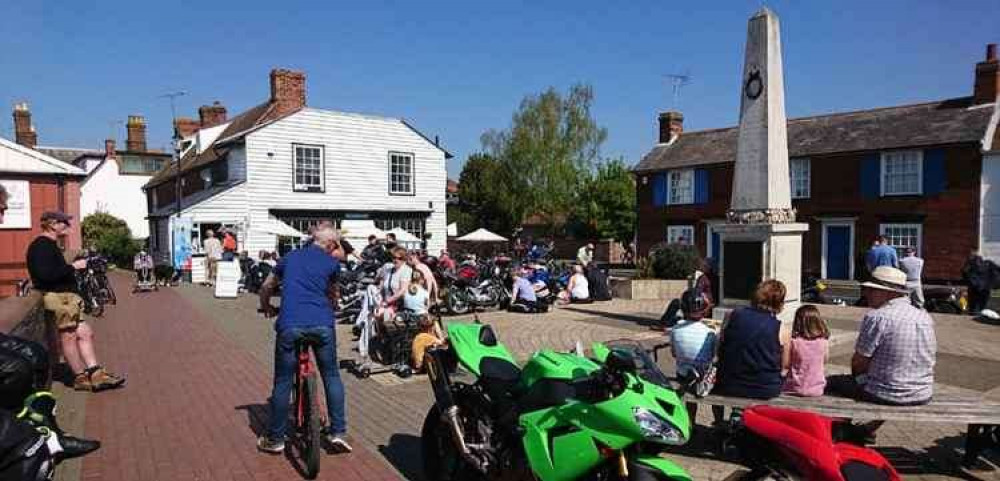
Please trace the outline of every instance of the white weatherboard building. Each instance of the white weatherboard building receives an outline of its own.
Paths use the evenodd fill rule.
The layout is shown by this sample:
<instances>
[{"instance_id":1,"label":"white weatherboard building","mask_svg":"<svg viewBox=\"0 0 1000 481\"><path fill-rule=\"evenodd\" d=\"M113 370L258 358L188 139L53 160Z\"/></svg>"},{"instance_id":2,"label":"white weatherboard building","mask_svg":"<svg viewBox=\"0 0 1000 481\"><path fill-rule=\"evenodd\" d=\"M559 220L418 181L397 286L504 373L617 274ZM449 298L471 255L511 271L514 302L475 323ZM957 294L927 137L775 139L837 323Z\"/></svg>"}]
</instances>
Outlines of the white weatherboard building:
<instances>
[{"instance_id":1,"label":"white weatherboard building","mask_svg":"<svg viewBox=\"0 0 1000 481\"><path fill-rule=\"evenodd\" d=\"M419 238L427 234L427 249L435 254L446 246L446 160L451 155L401 119L371 116L305 107L305 74L275 69L271 74L271 99L229 120L221 106L203 107L217 109L213 117L202 115L201 128L184 139L180 165L168 165L145 186L150 200L151 248L160 262L170 258L176 234L174 226L190 223L192 247L196 253L206 230L225 226L235 230L239 249L255 257L260 250L280 250L299 243L298 235L320 220L369 219L382 231L400 227ZM176 189L183 190L179 216Z\"/></svg>"}]
</instances>

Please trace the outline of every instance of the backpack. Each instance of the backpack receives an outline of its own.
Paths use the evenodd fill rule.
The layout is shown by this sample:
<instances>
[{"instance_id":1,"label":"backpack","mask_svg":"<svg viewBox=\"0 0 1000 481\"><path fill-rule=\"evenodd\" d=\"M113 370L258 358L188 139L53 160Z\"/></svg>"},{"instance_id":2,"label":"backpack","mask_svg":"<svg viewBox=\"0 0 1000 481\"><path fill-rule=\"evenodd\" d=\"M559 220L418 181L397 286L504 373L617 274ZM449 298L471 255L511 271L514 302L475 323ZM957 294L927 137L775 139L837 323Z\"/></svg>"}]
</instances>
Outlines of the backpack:
<instances>
[{"instance_id":1,"label":"backpack","mask_svg":"<svg viewBox=\"0 0 1000 481\"><path fill-rule=\"evenodd\" d=\"M49 361L48 352L40 343L0 333L0 408L12 410L20 409L23 400L31 393L45 386L49 376Z\"/></svg>"},{"instance_id":2,"label":"backpack","mask_svg":"<svg viewBox=\"0 0 1000 481\"><path fill-rule=\"evenodd\" d=\"M612 298L607 276L602 270L595 267L592 267L586 270L586 276L588 283L590 298L596 301L608 301Z\"/></svg>"}]
</instances>

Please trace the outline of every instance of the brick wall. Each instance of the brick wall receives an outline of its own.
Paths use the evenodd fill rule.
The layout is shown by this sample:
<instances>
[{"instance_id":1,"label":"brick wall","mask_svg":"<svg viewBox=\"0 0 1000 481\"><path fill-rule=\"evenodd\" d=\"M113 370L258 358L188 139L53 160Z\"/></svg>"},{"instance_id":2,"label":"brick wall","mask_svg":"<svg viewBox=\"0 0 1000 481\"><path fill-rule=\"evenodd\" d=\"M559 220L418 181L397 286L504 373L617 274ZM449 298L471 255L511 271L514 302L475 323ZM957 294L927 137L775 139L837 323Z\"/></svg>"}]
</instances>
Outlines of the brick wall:
<instances>
[{"instance_id":1,"label":"brick wall","mask_svg":"<svg viewBox=\"0 0 1000 481\"><path fill-rule=\"evenodd\" d=\"M72 227L64 240L66 250L79 250L82 245L80 227L80 196L79 181L75 178L63 178L62 187L58 178L54 176L33 176L5 175L4 180L26 180L30 181L31 229L8 229L0 230L0 297L6 297L14 294L16 284L19 280L28 278L25 260L25 256L28 246L41 232L39 221L43 212L51 210L63 210L74 217Z\"/></svg>"},{"instance_id":2,"label":"brick wall","mask_svg":"<svg viewBox=\"0 0 1000 481\"><path fill-rule=\"evenodd\" d=\"M803 274L820 276L821 271L822 239L820 218L839 217L855 218L855 275L860 278L865 273L863 258L881 223L918 223L922 225L922 255L926 261L924 275L927 280L959 280L961 267L970 250L978 245L979 199L979 183L982 156L977 145L965 144L935 147L944 149L946 184L944 192L933 195L866 198L861 193L860 180L862 160L868 152L811 157L811 198L792 201L800 220L810 225L810 231L805 235L803 251ZM652 205L652 177L644 184L640 173L637 182L639 209L639 253L646 254L652 245L665 240L667 225L693 225L695 229L695 242L703 254L707 251L706 220L722 220L728 207L733 171L733 163L702 166L709 170L709 203L700 205L656 207Z\"/></svg>"}]
</instances>

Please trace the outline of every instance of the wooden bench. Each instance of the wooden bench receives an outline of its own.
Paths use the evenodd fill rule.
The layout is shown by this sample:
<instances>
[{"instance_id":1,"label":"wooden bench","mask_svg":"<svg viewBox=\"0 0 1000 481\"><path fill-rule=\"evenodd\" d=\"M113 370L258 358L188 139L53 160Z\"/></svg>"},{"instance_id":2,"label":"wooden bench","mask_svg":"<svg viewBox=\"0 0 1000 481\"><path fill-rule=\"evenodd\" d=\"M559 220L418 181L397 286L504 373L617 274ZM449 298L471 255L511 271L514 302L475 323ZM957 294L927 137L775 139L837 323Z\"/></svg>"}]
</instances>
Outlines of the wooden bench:
<instances>
[{"instance_id":1,"label":"wooden bench","mask_svg":"<svg viewBox=\"0 0 1000 481\"><path fill-rule=\"evenodd\" d=\"M712 395L703 398L685 397L686 401L702 404L740 408L752 405L765 405L810 411L827 416L855 421L896 421L963 424L968 426L963 464L967 466L974 465L981 452L993 442L993 434L1000 424L1000 403L984 399L981 395L945 392L935 395L930 403L917 406L894 406L874 404L843 397L827 396L809 398L793 396L782 396L769 400L761 400Z\"/></svg>"}]
</instances>

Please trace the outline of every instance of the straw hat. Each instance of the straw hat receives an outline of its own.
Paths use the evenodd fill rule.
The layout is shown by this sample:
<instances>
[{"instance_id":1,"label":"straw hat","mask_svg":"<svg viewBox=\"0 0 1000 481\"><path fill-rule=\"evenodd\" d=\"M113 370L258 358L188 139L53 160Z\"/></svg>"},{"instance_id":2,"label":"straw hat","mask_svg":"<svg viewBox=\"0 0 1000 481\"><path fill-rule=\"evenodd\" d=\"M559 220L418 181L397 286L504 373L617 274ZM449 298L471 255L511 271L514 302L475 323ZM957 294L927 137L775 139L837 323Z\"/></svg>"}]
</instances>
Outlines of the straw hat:
<instances>
[{"instance_id":1,"label":"straw hat","mask_svg":"<svg viewBox=\"0 0 1000 481\"><path fill-rule=\"evenodd\" d=\"M906 274L901 270L888 266L878 266L872 274L873 280L860 284L864 288L869 288L889 291L904 294L910 294L906 286Z\"/></svg>"}]
</instances>

